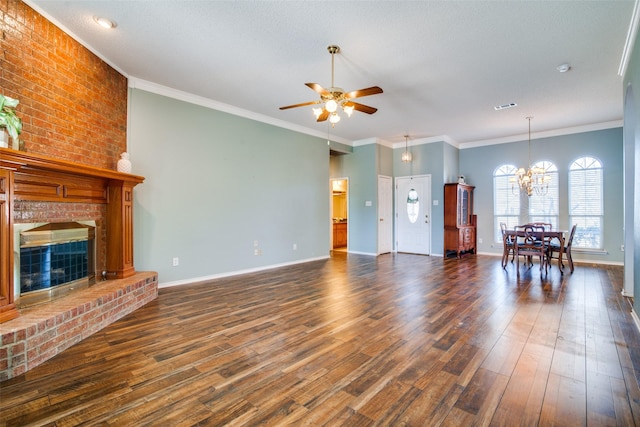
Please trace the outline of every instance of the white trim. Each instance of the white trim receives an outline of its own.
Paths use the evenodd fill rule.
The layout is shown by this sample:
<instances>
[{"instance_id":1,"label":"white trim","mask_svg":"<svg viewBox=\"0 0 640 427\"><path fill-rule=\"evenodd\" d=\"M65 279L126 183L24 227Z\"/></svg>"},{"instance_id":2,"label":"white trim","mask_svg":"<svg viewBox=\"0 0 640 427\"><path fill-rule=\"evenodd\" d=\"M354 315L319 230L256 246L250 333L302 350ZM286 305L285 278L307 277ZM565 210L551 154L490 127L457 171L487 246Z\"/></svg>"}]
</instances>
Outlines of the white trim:
<instances>
[{"instance_id":1,"label":"white trim","mask_svg":"<svg viewBox=\"0 0 640 427\"><path fill-rule=\"evenodd\" d=\"M588 265L586 264L593 265L603 265L620 266L624 266L624 262L613 261L591 260L577 259L573 259L574 264L577 265L583 264ZM503 253L491 252L478 252L477 255L484 255L488 256L501 257ZM576 249L571 249L573 253ZM563 258L564 262L567 260Z\"/></svg>"},{"instance_id":2,"label":"white trim","mask_svg":"<svg viewBox=\"0 0 640 427\"><path fill-rule=\"evenodd\" d=\"M619 76L623 77L625 73L632 53L636 38L638 30L638 25L640 16L639 7L639 2L640 1L636 0L634 6L630 23L627 34L619 67L618 74Z\"/></svg>"},{"instance_id":3,"label":"white trim","mask_svg":"<svg viewBox=\"0 0 640 427\"><path fill-rule=\"evenodd\" d=\"M129 88L142 90L171 98L238 116L286 129L305 134L325 139L327 138L326 132L301 126L285 121L247 110L207 98L161 85L141 79L129 76L128 83ZM351 141L337 136L331 136L331 141L342 143L348 145L352 145Z\"/></svg>"},{"instance_id":4,"label":"white trim","mask_svg":"<svg viewBox=\"0 0 640 427\"><path fill-rule=\"evenodd\" d=\"M592 249L586 248L572 247L572 253L580 253L586 255L609 255L609 251L608 251L604 249Z\"/></svg>"},{"instance_id":5,"label":"white trim","mask_svg":"<svg viewBox=\"0 0 640 427\"><path fill-rule=\"evenodd\" d=\"M615 128L623 128L623 120L616 120L607 122L586 125L567 128L534 133L531 134L531 139L537 139L558 136L582 133ZM523 134L500 138L484 140L472 142L461 143L459 148L463 149L494 145L527 140L528 136L527 134Z\"/></svg>"},{"instance_id":6,"label":"white trim","mask_svg":"<svg viewBox=\"0 0 640 427\"><path fill-rule=\"evenodd\" d=\"M379 256L378 254L374 253L363 252L355 251L348 250L347 253L352 254L364 255L369 256L375 256L373 257ZM384 255L383 253L382 255Z\"/></svg>"},{"instance_id":7,"label":"white trim","mask_svg":"<svg viewBox=\"0 0 640 427\"><path fill-rule=\"evenodd\" d=\"M631 309L631 312L630 312L635 324L637 329L640 331L640 319L636 313L635 310Z\"/></svg>"},{"instance_id":8,"label":"white trim","mask_svg":"<svg viewBox=\"0 0 640 427\"><path fill-rule=\"evenodd\" d=\"M158 283L158 288L163 288L184 285L193 284L228 277L250 273L259 272L269 270L276 268L288 266L321 260L328 259L329 255L326 256L311 258L284 263L276 264L248 269L228 272L206 276L199 277L163 283Z\"/></svg>"}]
</instances>

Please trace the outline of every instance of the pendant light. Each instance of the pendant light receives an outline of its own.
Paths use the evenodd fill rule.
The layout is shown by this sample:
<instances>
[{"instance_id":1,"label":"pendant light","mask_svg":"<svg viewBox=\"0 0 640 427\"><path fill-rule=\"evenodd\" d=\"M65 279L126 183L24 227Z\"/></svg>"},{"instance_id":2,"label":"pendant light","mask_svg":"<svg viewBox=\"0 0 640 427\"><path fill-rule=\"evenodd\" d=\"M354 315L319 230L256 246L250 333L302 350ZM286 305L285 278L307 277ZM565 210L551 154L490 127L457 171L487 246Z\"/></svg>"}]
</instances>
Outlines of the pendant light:
<instances>
[{"instance_id":1,"label":"pendant light","mask_svg":"<svg viewBox=\"0 0 640 427\"><path fill-rule=\"evenodd\" d=\"M404 135L405 139L405 150L402 154L401 160L405 163L408 163L412 161L412 156L411 152L408 151L408 139L409 135Z\"/></svg>"}]
</instances>

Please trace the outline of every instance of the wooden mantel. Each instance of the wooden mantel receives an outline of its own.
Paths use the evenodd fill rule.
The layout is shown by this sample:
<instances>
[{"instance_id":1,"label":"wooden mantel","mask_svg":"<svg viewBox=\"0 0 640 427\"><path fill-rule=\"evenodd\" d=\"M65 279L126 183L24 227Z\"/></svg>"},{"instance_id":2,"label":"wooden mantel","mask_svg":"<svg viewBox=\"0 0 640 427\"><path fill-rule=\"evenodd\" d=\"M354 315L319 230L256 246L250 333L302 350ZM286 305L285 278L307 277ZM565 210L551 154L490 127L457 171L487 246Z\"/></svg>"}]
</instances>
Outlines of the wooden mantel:
<instances>
[{"instance_id":1,"label":"wooden mantel","mask_svg":"<svg viewBox=\"0 0 640 427\"><path fill-rule=\"evenodd\" d=\"M0 324L19 316L15 301L13 277L13 239L14 205L15 201L32 201L107 204L106 225L107 229L106 266L108 279L120 279L132 276L135 272L133 261L133 188L144 181L144 177L88 166L31 153L4 148L0 148Z\"/></svg>"}]
</instances>

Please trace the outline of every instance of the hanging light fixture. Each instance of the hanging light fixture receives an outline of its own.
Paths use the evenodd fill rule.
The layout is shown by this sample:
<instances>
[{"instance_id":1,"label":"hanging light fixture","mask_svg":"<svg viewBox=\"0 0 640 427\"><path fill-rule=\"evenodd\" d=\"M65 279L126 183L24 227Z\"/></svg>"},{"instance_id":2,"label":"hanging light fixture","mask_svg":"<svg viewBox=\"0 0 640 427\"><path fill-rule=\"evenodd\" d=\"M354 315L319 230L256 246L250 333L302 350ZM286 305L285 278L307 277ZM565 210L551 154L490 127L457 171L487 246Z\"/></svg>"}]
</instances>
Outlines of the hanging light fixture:
<instances>
[{"instance_id":1,"label":"hanging light fixture","mask_svg":"<svg viewBox=\"0 0 640 427\"><path fill-rule=\"evenodd\" d=\"M531 166L531 119L534 117L526 117L529 123L528 136L528 158L529 164L528 169L523 168L519 168L510 180L512 183L512 194L518 194L515 186L516 182L520 191L525 192L527 196L538 195L546 195L548 191L548 185L551 179L551 177L545 174L545 169L538 167Z\"/></svg>"},{"instance_id":2,"label":"hanging light fixture","mask_svg":"<svg viewBox=\"0 0 640 427\"><path fill-rule=\"evenodd\" d=\"M408 151L408 139L409 135L405 135L405 150L402 154L401 160L405 163L408 163L412 161L412 156L411 152Z\"/></svg>"}]
</instances>

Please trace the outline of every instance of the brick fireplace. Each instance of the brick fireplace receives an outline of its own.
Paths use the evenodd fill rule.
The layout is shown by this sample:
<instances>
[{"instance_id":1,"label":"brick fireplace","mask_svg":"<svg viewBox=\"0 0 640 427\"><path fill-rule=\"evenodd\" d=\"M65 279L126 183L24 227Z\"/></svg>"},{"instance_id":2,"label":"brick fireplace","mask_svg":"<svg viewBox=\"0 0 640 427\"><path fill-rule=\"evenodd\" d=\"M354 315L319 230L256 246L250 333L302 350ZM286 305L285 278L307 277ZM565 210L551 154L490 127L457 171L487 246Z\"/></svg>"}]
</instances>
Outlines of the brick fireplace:
<instances>
[{"instance_id":1,"label":"brick fireplace","mask_svg":"<svg viewBox=\"0 0 640 427\"><path fill-rule=\"evenodd\" d=\"M133 187L143 182L143 177L79 164L35 154L0 148L0 381L12 378L23 373L157 297L157 274L153 272L136 272L133 263ZM51 210L54 223L73 220L78 213L101 225L102 231L98 232L97 258L104 261L105 281L99 280L95 285L32 307L18 308L16 299L18 282L15 278L14 221L19 217L21 226L32 221L23 221L27 216L25 207L31 205L44 212ZM35 214L33 219L45 219ZM46 209L54 205L60 209Z\"/></svg>"}]
</instances>

